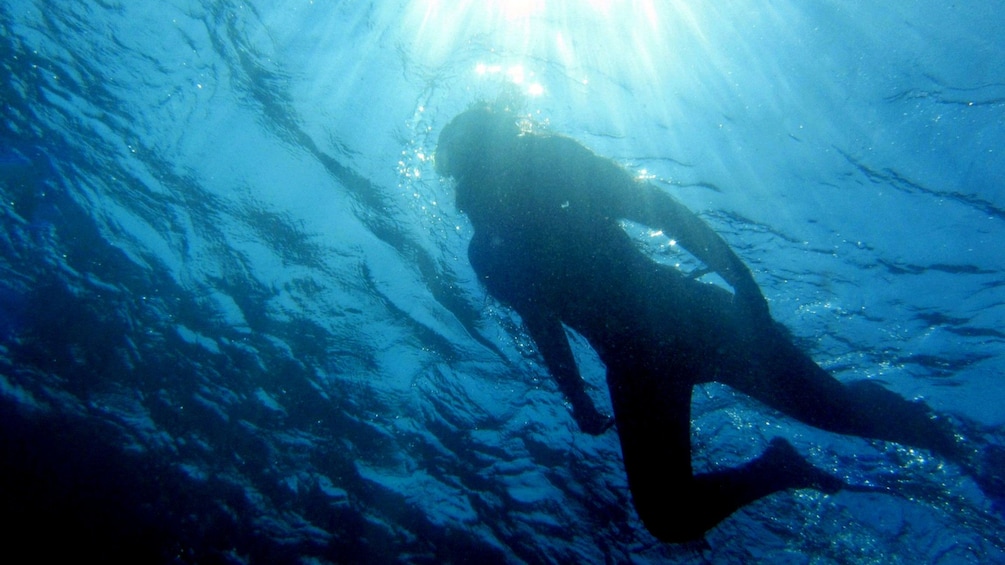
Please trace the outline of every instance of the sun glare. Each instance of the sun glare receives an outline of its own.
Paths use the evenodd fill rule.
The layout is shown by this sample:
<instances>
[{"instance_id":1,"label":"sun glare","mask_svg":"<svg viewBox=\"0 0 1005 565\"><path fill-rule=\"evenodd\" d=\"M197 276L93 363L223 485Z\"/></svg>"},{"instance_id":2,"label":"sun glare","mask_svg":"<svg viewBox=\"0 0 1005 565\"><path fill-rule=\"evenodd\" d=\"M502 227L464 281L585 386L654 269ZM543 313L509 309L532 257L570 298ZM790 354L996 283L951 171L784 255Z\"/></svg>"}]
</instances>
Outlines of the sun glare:
<instances>
[{"instance_id":1,"label":"sun glare","mask_svg":"<svg viewBox=\"0 0 1005 565\"><path fill-rule=\"evenodd\" d=\"M489 11L496 11L500 14L507 20L512 21L525 19L544 11L545 5L544 0L501 0L493 1L489 0L484 3L486 7Z\"/></svg>"},{"instance_id":2,"label":"sun glare","mask_svg":"<svg viewBox=\"0 0 1005 565\"><path fill-rule=\"evenodd\" d=\"M664 99L666 85L684 85L693 80L693 60L710 60L706 55L695 51L706 47L700 19L684 0L463 0L452 2L440 0L419 0L407 3L402 23L414 32L410 53L417 53L416 62L430 69L441 69L462 81L453 84L487 97L491 88L519 92L526 97L562 96L566 105L605 103L590 94L599 79L631 90L634 98ZM465 68L473 70L466 85L463 81Z\"/></svg>"}]
</instances>

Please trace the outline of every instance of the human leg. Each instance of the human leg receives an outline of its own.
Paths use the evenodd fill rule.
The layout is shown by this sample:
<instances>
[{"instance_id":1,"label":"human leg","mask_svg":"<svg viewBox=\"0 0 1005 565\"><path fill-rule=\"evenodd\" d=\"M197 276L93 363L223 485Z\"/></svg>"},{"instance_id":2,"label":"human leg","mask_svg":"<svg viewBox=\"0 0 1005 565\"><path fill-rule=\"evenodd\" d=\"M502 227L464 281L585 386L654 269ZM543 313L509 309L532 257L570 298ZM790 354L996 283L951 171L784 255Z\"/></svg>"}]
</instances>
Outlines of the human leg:
<instances>
[{"instance_id":1,"label":"human leg","mask_svg":"<svg viewBox=\"0 0 1005 565\"><path fill-rule=\"evenodd\" d=\"M608 378L633 503L641 519L652 534L663 541L677 543L700 539L705 532L748 503L778 491L793 488L812 488L832 492L841 487L840 481L812 467L786 442L776 439L764 454L743 466L695 475L691 466L690 421L691 384L656 383L644 374L609 369Z\"/></svg>"},{"instance_id":2,"label":"human leg","mask_svg":"<svg viewBox=\"0 0 1005 565\"><path fill-rule=\"evenodd\" d=\"M636 376L627 371L609 370L607 377L630 490L635 508L649 531L663 541L680 542L698 539L711 524L706 527L695 523L690 516L698 502L688 488L692 482L690 439L690 387L682 387L673 393L658 396L652 393L652 388L633 381Z\"/></svg>"},{"instance_id":3,"label":"human leg","mask_svg":"<svg viewBox=\"0 0 1005 565\"><path fill-rule=\"evenodd\" d=\"M875 382L861 381L845 384L836 379L795 346L781 329L771 328L760 332L757 339L732 352L714 379L722 382L802 422L832 432L888 441L930 450L957 462L963 462L970 452L959 439L949 422L939 418L925 403L909 401Z\"/></svg>"}]
</instances>

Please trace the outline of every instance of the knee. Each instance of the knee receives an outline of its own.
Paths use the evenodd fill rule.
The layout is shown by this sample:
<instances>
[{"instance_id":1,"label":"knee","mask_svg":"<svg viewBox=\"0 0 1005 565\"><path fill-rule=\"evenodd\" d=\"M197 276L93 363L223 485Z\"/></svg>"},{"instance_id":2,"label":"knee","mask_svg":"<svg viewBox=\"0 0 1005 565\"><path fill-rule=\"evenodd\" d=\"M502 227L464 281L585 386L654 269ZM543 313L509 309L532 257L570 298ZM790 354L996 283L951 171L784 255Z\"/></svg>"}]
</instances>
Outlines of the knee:
<instances>
[{"instance_id":1,"label":"knee","mask_svg":"<svg viewBox=\"0 0 1005 565\"><path fill-rule=\"evenodd\" d=\"M700 508L696 508L685 500L675 503L665 503L649 500L633 500L633 504L643 524L650 533L662 542L678 544L692 542L704 539L704 534L715 524L711 524L701 516Z\"/></svg>"}]
</instances>

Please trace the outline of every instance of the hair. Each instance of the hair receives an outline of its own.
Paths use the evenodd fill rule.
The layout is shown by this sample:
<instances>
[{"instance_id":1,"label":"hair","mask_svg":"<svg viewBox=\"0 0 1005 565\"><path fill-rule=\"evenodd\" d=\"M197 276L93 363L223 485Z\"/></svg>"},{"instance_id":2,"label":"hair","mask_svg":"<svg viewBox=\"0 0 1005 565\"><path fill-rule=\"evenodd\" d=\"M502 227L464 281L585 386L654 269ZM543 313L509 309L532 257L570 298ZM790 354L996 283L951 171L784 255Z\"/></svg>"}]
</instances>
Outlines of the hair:
<instances>
[{"instance_id":1,"label":"hair","mask_svg":"<svg viewBox=\"0 0 1005 565\"><path fill-rule=\"evenodd\" d=\"M439 137L434 158L437 172L444 176L450 176L459 180L482 169L490 151L520 136L523 131L518 123L519 117L507 107L500 107L484 102L476 102L452 120L442 131Z\"/></svg>"}]
</instances>

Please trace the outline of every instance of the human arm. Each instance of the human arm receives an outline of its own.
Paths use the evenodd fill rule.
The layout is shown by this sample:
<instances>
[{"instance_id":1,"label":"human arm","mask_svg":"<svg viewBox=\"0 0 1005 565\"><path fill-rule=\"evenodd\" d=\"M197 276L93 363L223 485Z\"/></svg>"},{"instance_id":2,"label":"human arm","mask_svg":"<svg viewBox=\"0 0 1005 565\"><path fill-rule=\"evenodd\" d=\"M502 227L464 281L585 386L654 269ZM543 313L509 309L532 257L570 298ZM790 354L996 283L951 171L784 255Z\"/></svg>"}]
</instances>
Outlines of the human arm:
<instances>
[{"instance_id":1,"label":"human arm","mask_svg":"<svg viewBox=\"0 0 1005 565\"><path fill-rule=\"evenodd\" d=\"M557 382L561 391L572 405L574 418L582 431L595 435L601 434L613 424L612 420L599 412L586 392L562 323L556 314L545 307L535 294L534 289L538 287L529 273L533 269L520 260L526 257L525 253L511 249L504 253L492 248L492 236L477 230L469 246L468 255L472 266L491 294L514 308L522 319L549 371Z\"/></svg>"},{"instance_id":2,"label":"human arm","mask_svg":"<svg viewBox=\"0 0 1005 565\"><path fill-rule=\"evenodd\" d=\"M560 389L566 398L572 405L574 418L582 431L592 435L601 435L615 423L610 417L599 412L586 391L572 352L566 333L559 319L550 313L534 311L520 314L538 350L544 359L549 371L556 380Z\"/></svg>"},{"instance_id":3,"label":"human arm","mask_svg":"<svg viewBox=\"0 0 1005 565\"><path fill-rule=\"evenodd\" d=\"M625 218L662 230L669 236L674 237L680 245L718 274L734 289L737 303L751 310L751 314L769 316L767 303L750 270L722 238L700 218L668 194L649 184L645 184L632 180L635 187L621 200Z\"/></svg>"},{"instance_id":4,"label":"human arm","mask_svg":"<svg viewBox=\"0 0 1005 565\"><path fill-rule=\"evenodd\" d=\"M554 199L586 208L592 216L608 219L627 219L661 230L725 280L733 288L736 303L757 318L770 318L768 306L749 269L722 238L697 216L667 193L651 184L637 180L627 171L612 160L599 157L574 141L559 137L541 140L551 148L546 154L563 156L560 166L549 169L559 171L565 182L555 184L567 189L568 193L562 193Z\"/></svg>"},{"instance_id":5,"label":"human arm","mask_svg":"<svg viewBox=\"0 0 1005 565\"><path fill-rule=\"evenodd\" d=\"M588 204L594 215L631 220L659 230L676 239L678 243L726 281L740 297L763 298L751 272L721 237L696 215L666 192L649 183L637 180L626 170L613 161L597 156L571 140L564 140L563 154L576 156L569 159L570 165L562 168L562 174L575 180L569 183Z\"/></svg>"}]
</instances>

